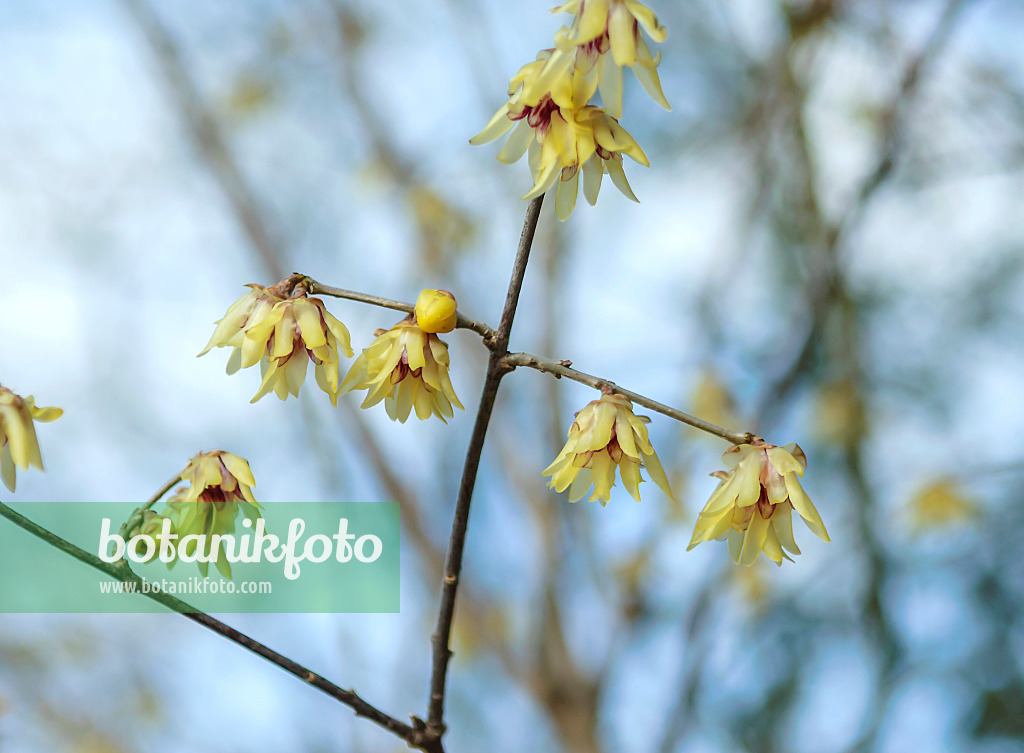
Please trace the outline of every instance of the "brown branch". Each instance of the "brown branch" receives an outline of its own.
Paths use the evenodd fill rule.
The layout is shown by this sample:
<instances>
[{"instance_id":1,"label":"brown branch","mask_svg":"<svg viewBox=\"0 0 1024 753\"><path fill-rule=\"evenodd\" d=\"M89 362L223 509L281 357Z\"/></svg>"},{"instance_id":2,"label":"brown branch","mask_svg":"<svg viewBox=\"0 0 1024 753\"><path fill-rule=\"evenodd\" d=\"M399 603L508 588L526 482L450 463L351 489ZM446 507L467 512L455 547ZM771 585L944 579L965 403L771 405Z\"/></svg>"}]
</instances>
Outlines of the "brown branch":
<instances>
[{"instance_id":1,"label":"brown branch","mask_svg":"<svg viewBox=\"0 0 1024 753\"><path fill-rule=\"evenodd\" d=\"M353 291L346 290L325 285L309 278L305 278L307 288L311 294L318 294L362 302L368 304L412 314L415 308L412 304ZM470 330L480 335L488 347L492 347L496 340L497 333L487 325L458 313L456 327Z\"/></svg>"},{"instance_id":2,"label":"brown branch","mask_svg":"<svg viewBox=\"0 0 1024 753\"><path fill-rule=\"evenodd\" d=\"M686 413L621 387L610 381L571 368L571 362L553 360L526 353L507 354L503 360L506 365L513 369L520 366L527 367L552 375L558 378L565 377L599 390L606 389L626 397L632 401L690 426L722 438L734 444L748 444L754 440L755 435L749 432L737 432L722 428Z\"/></svg>"},{"instance_id":3,"label":"brown branch","mask_svg":"<svg viewBox=\"0 0 1024 753\"><path fill-rule=\"evenodd\" d=\"M356 715L366 718L387 729L413 746L421 746L425 735L421 729L408 725L381 711L364 700L352 690L345 690L303 666L213 617L199 611L187 603L168 594L150 589L144 592L139 588L138 593L174 611L254 653L331 697L352 708ZM143 579L132 571L123 560L116 563L108 563L72 544L0 502L0 515L57 549L121 582L143 584Z\"/></svg>"},{"instance_id":4,"label":"brown branch","mask_svg":"<svg viewBox=\"0 0 1024 753\"><path fill-rule=\"evenodd\" d=\"M433 655L433 666L431 679L427 730L436 740L436 750L442 750L440 739L444 732L444 709L447 671L451 655L449 643L472 497L485 439L500 381L510 368L503 361L508 352L507 347L543 200L543 195L532 200L529 204L505 302L488 366L472 435L467 451L455 509L449 546L446 558L441 598L436 629L432 637Z\"/></svg>"}]
</instances>

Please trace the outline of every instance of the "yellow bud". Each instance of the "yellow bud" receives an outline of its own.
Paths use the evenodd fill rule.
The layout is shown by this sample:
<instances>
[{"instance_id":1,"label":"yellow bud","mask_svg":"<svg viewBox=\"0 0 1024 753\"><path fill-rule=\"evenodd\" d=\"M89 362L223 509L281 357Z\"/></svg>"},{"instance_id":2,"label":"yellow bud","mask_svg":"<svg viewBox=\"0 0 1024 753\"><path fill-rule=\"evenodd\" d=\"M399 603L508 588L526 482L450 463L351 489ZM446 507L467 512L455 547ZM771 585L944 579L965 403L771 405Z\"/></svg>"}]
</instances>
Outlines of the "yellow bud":
<instances>
[{"instance_id":1,"label":"yellow bud","mask_svg":"<svg viewBox=\"0 0 1024 753\"><path fill-rule=\"evenodd\" d=\"M415 308L416 321L422 331L428 333L446 333L451 331L455 328L457 317L457 303L454 296L450 292L442 290L425 289L419 294Z\"/></svg>"}]
</instances>

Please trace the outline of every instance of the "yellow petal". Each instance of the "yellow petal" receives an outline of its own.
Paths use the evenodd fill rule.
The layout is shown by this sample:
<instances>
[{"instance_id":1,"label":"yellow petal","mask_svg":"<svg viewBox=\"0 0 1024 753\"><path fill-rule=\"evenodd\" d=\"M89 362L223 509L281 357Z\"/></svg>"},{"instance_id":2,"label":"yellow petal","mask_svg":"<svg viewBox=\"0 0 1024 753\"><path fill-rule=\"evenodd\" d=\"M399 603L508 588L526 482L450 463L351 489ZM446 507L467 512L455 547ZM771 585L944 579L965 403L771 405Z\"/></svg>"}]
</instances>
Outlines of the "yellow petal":
<instances>
[{"instance_id":1,"label":"yellow petal","mask_svg":"<svg viewBox=\"0 0 1024 753\"><path fill-rule=\"evenodd\" d=\"M16 469L11 454L6 444L0 447L0 478L8 489L13 493L16 486Z\"/></svg>"},{"instance_id":2,"label":"yellow petal","mask_svg":"<svg viewBox=\"0 0 1024 753\"><path fill-rule=\"evenodd\" d=\"M748 566L753 564L764 547L769 529L769 521L762 518L756 509L750 520L743 542L741 557L741 564Z\"/></svg>"},{"instance_id":3,"label":"yellow petal","mask_svg":"<svg viewBox=\"0 0 1024 753\"><path fill-rule=\"evenodd\" d=\"M636 21L623 4L616 2L612 8L608 20L608 31L612 57L617 66L632 66L636 59L636 44L635 37Z\"/></svg>"},{"instance_id":4,"label":"yellow petal","mask_svg":"<svg viewBox=\"0 0 1024 753\"><path fill-rule=\"evenodd\" d=\"M305 300L296 300L292 307L296 321L303 341L308 349L312 349L327 344L327 338L324 324L321 320L320 311L315 305Z\"/></svg>"},{"instance_id":5,"label":"yellow petal","mask_svg":"<svg viewBox=\"0 0 1024 753\"><path fill-rule=\"evenodd\" d=\"M637 502L641 501L639 490L639 485L642 481L639 464L624 458L619 465L620 475L622 479L623 485L630 494Z\"/></svg>"},{"instance_id":6,"label":"yellow petal","mask_svg":"<svg viewBox=\"0 0 1024 753\"><path fill-rule=\"evenodd\" d=\"M560 221L565 221L570 216L575 206L578 194L579 172L577 168L568 180L563 179L559 181L556 195L556 215Z\"/></svg>"},{"instance_id":7,"label":"yellow petal","mask_svg":"<svg viewBox=\"0 0 1024 753\"><path fill-rule=\"evenodd\" d=\"M509 107L507 103L499 109L480 133L470 139L470 145L481 145L495 140L511 129L515 122L508 117Z\"/></svg>"},{"instance_id":8,"label":"yellow petal","mask_svg":"<svg viewBox=\"0 0 1024 753\"><path fill-rule=\"evenodd\" d=\"M825 542L830 542L828 534L818 512L802 488L795 474L790 473L785 476L791 502L794 509L804 520L809 529Z\"/></svg>"}]
</instances>

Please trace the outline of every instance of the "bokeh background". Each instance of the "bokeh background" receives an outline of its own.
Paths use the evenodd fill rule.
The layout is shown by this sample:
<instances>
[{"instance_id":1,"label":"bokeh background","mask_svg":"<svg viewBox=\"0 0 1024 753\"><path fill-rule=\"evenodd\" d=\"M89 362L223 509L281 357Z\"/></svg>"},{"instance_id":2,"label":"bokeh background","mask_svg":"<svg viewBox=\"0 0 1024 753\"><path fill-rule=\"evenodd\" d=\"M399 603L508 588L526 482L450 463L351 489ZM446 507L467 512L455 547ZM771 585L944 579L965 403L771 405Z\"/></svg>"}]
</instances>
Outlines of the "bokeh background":
<instances>
[{"instance_id":1,"label":"bokeh background","mask_svg":"<svg viewBox=\"0 0 1024 753\"><path fill-rule=\"evenodd\" d=\"M592 390L523 369L503 382L474 502L450 675L448 750L896 752L908 750L1007 753L1024 750L1024 568L1021 564L1024 325L1024 6L1013 0L651 1L670 31L660 72L673 112L659 110L627 72L624 124L643 145L652 167L626 166L639 206L606 185L596 208L581 204L563 225L544 212L511 346L556 358L707 418L805 448L811 464L804 483L833 536L826 546L799 525L797 563L734 568L722 544L684 551L726 445L655 414L651 436L676 485L678 505L647 483L639 506L618 486L609 505L570 504L539 477ZM143 500L199 449L223 448L249 458L264 505L296 499L398 499L404 516L400 615L232 615L230 622L401 718L425 712L439 573L486 355L475 334L450 334L454 384L468 410L450 422L394 424L350 395L335 409L310 380L300 400L250 402L258 374L224 375L224 351L196 359L218 319L249 282L271 283L296 270L336 286L412 301L422 286L452 289L467 313L496 325L531 182L525 162L507 169L467 141L502 103L507 80L568 18L547 15L549 0L357 3L353 0L49 0L0 4L0 381L66 413L39 431L48 472L19 474L18 494L3 498L28 515L38 500ZM176 615L0 615L0 751L399 751L402 743L291 677ZM360 347L396 313L329 299ZM0 544L25 533L0 520Z\"/></svg>"}]
</instances>

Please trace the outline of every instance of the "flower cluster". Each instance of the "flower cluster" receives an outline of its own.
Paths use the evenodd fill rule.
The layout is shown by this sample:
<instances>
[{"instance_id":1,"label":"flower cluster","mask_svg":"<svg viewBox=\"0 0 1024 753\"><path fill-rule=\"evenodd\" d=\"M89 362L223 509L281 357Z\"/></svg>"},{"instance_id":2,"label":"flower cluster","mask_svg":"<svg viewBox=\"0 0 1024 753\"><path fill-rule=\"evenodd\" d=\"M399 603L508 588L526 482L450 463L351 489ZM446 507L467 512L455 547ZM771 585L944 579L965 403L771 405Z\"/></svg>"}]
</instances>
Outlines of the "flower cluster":
<instances>
[{"instance_id":1,"label":"flower cluster","mask_svg":"<svg viewBox=\"0 0 1024 753\"><path fill-rule=\"evenodd\" d=\"M23 398L0 385L0 477L7 488L13 492L16 485L16 468L27 470L31 465L43 471L42 459L33 421L46 422L54 421L62 415L62 410L54 407L41 408L36 406L32 395Z\"/></svg>"},{"instance_id":2,"label":"flower cluster","mask_svg":"<svg viewBox=\"0 0 1024 753\"><path fill-rule=\"evenodd\" d=\"M236 520L240 511L250 522L259 519L261 509L252 492L255 481L247 461L231 453L216 450L199 453L191 459L179 477L190 484L188 488L179 487L167 501L165 510L160 515L151 510L145 510L139 523L129 533L129 538L140 534L154 537L160 533L165 520L170 520L170 531L184 541L186 556L194 556L201 536L205 536L206 550L201 552L197 563L202 576L207 576L211 560L222 575L231 579L231 568L225 557L221 543L217 540L217 550L213 550L211 536L234 534ZM176 565L176 560L169 563L169 569Z\"/></svg>"},{"instance_id":3,"label":"flower cluster","mask_svg":"<svg viewBox=\"0 0 1024 753\"><path fill-rule=\"evenodd\" d=\"M615 471L617 467L623 484L633 498L640 502L639 485L642 481L640 470L645 468L653 481L671 499L672 494L667 477L650 441L646 425L651 419L633 414L631 401L618 394L605 394L599 399L591 402L576 414L575 420L568 432L568 440L554 461L541 474L552 478L548 485L560 493L568 488L570 502L578 501L593 487L589 501L600 500L604 506L610 499L610 491L615 482Z\"/></svg>"},{"instance_id":4,"label":"flower cluster","mask_svg":"<svg viewBox=\"0 0 1024 753\"><path fill-rule=\"evenodd\" d=\"M426 332L413 320L402 320L388 330L377 330L375 340L356 360L340 388L341 392L366 389L367 394L361 406L366 409L384 400L387 413L394 420L405 423L414 407L418 419L425 419L435 414L444 422L453 416L453 405L464 410L454 391L448 372L450 362L447 345L435 334Z\"/></svg>"},{"instance_id":5,"label":"flower cluster","mask_svg":"<svg viewBox=\"0 0 1024 753\"><path fill-rule=\"evenodd\" d=\"M448 375L450 362L447 345L436 335L454 330L458 320L456 299L449 291L426 289L420 293L413 313L389 330L377 330L374 342L357 358L344 380L339 377L339 354L353 356L348 329L326 310L322 301L308 295L310 280L296 273L272 287L250 284L251 291L233 304L218 324L201 356L216 346L234 348L227 365L229 375L260 362L264 379L252 403L273 390L282 400L297 394L304 381L308 361L315 363L317 383L336 406L338 396L354 389L368 389L363 409L383 401L390 417L405 423L414 407L420 420L435 415L444 420L453 416L453 405L463 410Z\"/></svg>"},{"instance_id":6,"label":"flower cluster","mask_svg":"<svg viewBox=\"0 0 1024 753\"><path fill-rule=\"evenodd\" d=\"M535 187L523 197L529 200L546 192L558 181L555 212L562 221L571 214L577 198L580 170L584 175L584 194L591 206L596 202L604 173L608 175L623 194L636 201L622 167L623 154L646 166L650 163L633 137L618 123L622 107L622 67L630 67L655 102L669 110L656 70L661 56L653 57L640 32L641 27L656 43L665 40L666 31L651 10L636 0L573 0L552 10L573 14L572 24L555 34L555 47L540 52L536 60L523 66L509 83L509 98L480 133L471 139L472 145L488 143L514 129L498 154L499 161L510 165L529 151L529 161ZM590 100L600 90L602 106L590 105Z\"/></svg>"},{"instance_id":7,"label":"flower cluster","mask_svg":"<svg viewBox=\"0 0 1024 753\"><path fill-rule=\"evenodd\" d=\"M688 550L705 541L727 539L730 555L737 564L752 565L761 553L779 565L792 554L801 553L793 538L792 514L794 510L803 518L809 529L826 542L830 540L818 512L801 486L798 478L806 468L806 457L797 444L791 444L779 448L756 438L753 443L733 446L723 455L723 461L730 470L713 473L721 482L699 516Z\"/></svg>"},{"instance_id":8,"label":"flower cluster","mask_svg":"<svg viewBox=\"0 0 1024 753\"><path fill-rule=\"evenodd\" d=\"M314 363L317 383L335 405L339 391L339 355L353 356L348 328L328 312L320 299L309 296L301 276L293 276L271 287L250 284L251 291L235 302L220 321L200 357L215 347L234 347L227 365L228 374L261 363L262 384L251 402L257 401L272 391L283 401L290 394L296 396L305 379L309 361Z\"/></svg>"}]
</instances>

